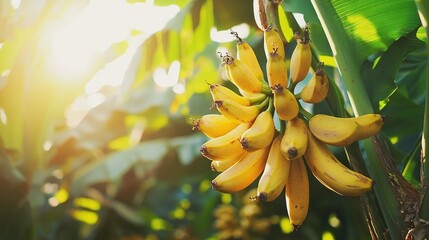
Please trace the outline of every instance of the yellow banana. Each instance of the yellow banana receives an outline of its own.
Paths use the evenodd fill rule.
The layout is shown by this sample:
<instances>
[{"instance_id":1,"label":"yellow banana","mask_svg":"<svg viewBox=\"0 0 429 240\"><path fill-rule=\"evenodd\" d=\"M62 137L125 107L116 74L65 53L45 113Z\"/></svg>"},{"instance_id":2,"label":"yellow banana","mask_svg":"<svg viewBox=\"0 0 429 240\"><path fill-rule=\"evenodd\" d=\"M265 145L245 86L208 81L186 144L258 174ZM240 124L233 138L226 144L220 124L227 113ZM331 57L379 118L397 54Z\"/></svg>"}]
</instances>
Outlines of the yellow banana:
<instances>
[{"instance_id":1,"label":"yellow banana","mask_svg":"<svg viewBox=\"0 0 429 240\"><path fill-rule=\"evenodd\" d=\"M224 160L235 157L240 154L242 155L245 151L241 148L241 144L238 140L241 135L252 125L248 123L242 123L232 130L226 134L222 136L210 139L200 147L200 152L207 158L213 160Z\"/></svg>"},{"instance_id":2,"label":"yellow banana","mask_svg":"<svg viewBox=\"0 0 429 240\"><path fill-rule=\"evenodd\" d=\"M212 160L211 163L211 171L222 172L224 171L236 163L246 152L244 151L242 155L237 155L224 160Z\"/></svg>"},{"instance_id":3,"label":"yellow banana","mask_svg":"<svg viewBox=\"0 0 429 240\"><path fill-rule=\"evenodd\" d=\"M207 137L211 138L215 138L224 135L229 132L240 124L240 122L231 120L220 114L207 114L198 119L193 122L193 129L197 129L204 133Z\"/></svg>"},{"instance_id":4,"label":"yellow banana","mask_svg":"<svg viewBox=\"0 0 429 240\"><path fill-rule=\"evenodd\" d=\"M311 48L309 42L309 35L308 28L305 28L299 39L297 40L297 44L293 52L291 57L290 70L290 77L291 81L295 84L303 80L307 75L311 66L312 56Z\"/></svg>"},{"instance_id":5,"label":"yellow banana","mask_svg":"<svg viewBox=\"0 0 429 240\"><path fill-rule=\"evenodd\" d=\"M264 50L266 55L267 61L270 57L270 51L271 53L274 48L277 48L277 53L283 58L281 59L285 59L285 53L284 44L279 33L277 32L278 31L270 26L264 31Z\"/></svg>"},{"instance_id":6,"label":"yellow banana","mask_svg":"<svg viewBox=\"0 0 429 240\"><path fill-rule=\"evenodd\" d=\"M283 190L287 180L289 173L290 165L291 161L286 160L280 151L280 147L281 137L277 136L272 143L265 167L258 184L257 191L257 195L256 199L263 201L272 201L280 195Z\"/></svg>"},{"instance_id":7,"label":"yellow banana","mask_svg":"<svg viewBox=\"0 0 429 240\"><path fill-rule=\"evenodd\" d=\"M266 147L252 152L246 152L242 157L242 158L229 168L218 175L212 182L212 188L218 191L226 193L232 193L240 191L247 187L254 182L264 169L270 147Z\"/></svg>"},{"instance_id":8,"label":"yellow banana","mask_svg":"<svg viewBox=\"0 0 429 240\"><path fill-rule=\"evenodd\" d=\"M307 85L303 88L300 94L301 99L305 102L310 103L318 103L324 100L326 97L328 93L329 89L329 83L328 78L326 74L323 70L323 63L319 63L319 68L312 77L309 81Z\"/></svg>"},{"instance_id":9,"label":"yellow banana","mask_svg":"<svg viewBox=\"0 0 429 240\"><path fill-rule=\"evenodd\" d=\"M327 145L316 138L309 131L308 136L308 145L304 157L313 175L325 186L338 194L346 196L359 196L366 192L371 190L373 183L371 179L363 175L348 168L339 161L330 150Z\"/></svg>"},{"instance_id":10,"label":"yellow banana","mask_svg":"<svg viewBox=\"0 0 429 240\"><path fill-rule=\"evenodd\" d=\"M377 114L368 114L357 117L341 118L323 114L317 114L310 119L309 123L309 127L314 136L326 143L337 146L346 146L356 141L364 139L376 134L380 131L383 125L383 119L381 115Z\"/></svg>"},{"instance_id":11,"label":"yellow banana","mask_svg":"<svg viewBox=\"0 0 429 240\"><path fill-rule=\"evenodd\" d=\"M260 81L265 81L264 78L263 72L260 65L255 53L251 46L246 42L245 42L239 37L237 32L231 31L232 34L236 37L238 42L236 46L237 54L237 59L238 59L245 63L254 74Z\"/></svg>"},{"instance_id":12,"label":"yellow banana","mask_svg":"<svg viewBox=\"0 0 429 240\"><path fill-rule=\"evenodd\" d=\"M294 228L294 230L298 229L306 219L309 207L310 192L309 191L309 182L308 175L305 164L302 158L298 158L298 159L294 161L290 161L290 167L289 176L286 182L285 189L285 193L286 205L290 221Z\"/></svg>"},{"instance_id":13,"label":"yellow banana","mask_svg":"<svg viewBox=\"0 0 429 240\"><path fill-rule=\"evenodd\" d=\"M239 141L244 149L247 151L252 151L263 148L267 147L271 143L274 136L275 130L274 122L272 116L271 112L269 110L265 110L258 115L250 128L244 132Z\"/></svg>"},{"instance_id":14,"label":"yellow banana","mask_svg":"<svg viewBox=\"0 0 429 240\"><path fill-rule=\"evenodd\" d=\"M277 85L282 87L287 89L288 85L287 68L286 63L282 57L277 53L278 49L279 48L274 48L274 49L271 53L270 51L269 57L267 60L266 68L268 81L270 87L273 87Z\"/></svg>"},{"instance_id":15,"label":"yellow banana","mask_svg":"<svg viewBox=\"0 0 429 240\"><path fill-rule=\"evenodd\" d=\"M232 120L235 120L246 123L253 122L259 114L262 108L264 108L267 104L270 98L266 98L263 102L257 105L245 106L239 104L231 100L227 99L222 100L214 101L214 104L217 108L220 113L226 117Z\"/></svg>"},{"instance_id":16,"label":"yellow banana","mask_svg":"<svg viewBox=\"0 0 429 240\"><path fill-rule=\"evenodd\" d=\"M250 93L258 93L262 92L268 94L272 92L269 87L266 83L259 80L248 66L244 62L239 59L235 59L227 54L223 55L221 54L222 61L223 61L222 65L224 66L226 74L229 80L236 86L243 91Z\"/></svg>"},{"instance_id":17,"label":"yellow banana","mask_svg":"<svg viewBox=\"0 0 429 240\"><path fill-rule=\"evenodd\" d=\"M294 94L287 89L280 86L274 86L274 105L276 112L278 116L281 120L290 120L294 118L298 115L299 110L299 106Z\"/></svg>"},{"instance_id":18,"label":"yellow banana","mask_svg":"<svg viewBox=\"0 0 429 240\"><path fill-rule=\"evenodd\" d=\"M308 140L307 133L308 132L306 123L302 119L297 117L288 121L287 120L285 133L282 138L280 148L281 152L287 160L291 160L295 159L300 158L304 155L307 145Z\"/></svg>"},{"instance_id":19,"label":"yellow banana","mask_svg":"<svg viewBox=\"0 0 429 240\"><path fill-rule=\"evenodd\" d=\"M353 118L363 129L363 131L356 132L357 136L358 141L359 140L367 138L372 136L376 134L380 131L384 124L384 118L382 115L378 114L367 114L357 117Z\"/></svg>"},{"instance_id":20,"label":"yellow banana","mask_svg":"<svg viewBox=\"0 0 429 240\"><path fill-rule=\"evenodd\" d=\"M216 101L225 99L229 99L234 101L244 106L249 106L253 104L262 102L266 97L266 95L262 93L251 94L251 95L244 97L236 93L230 89L222 85L218 84L211 84L209 85L211 94L214 101Z\"/></svg>"}]
</instances>

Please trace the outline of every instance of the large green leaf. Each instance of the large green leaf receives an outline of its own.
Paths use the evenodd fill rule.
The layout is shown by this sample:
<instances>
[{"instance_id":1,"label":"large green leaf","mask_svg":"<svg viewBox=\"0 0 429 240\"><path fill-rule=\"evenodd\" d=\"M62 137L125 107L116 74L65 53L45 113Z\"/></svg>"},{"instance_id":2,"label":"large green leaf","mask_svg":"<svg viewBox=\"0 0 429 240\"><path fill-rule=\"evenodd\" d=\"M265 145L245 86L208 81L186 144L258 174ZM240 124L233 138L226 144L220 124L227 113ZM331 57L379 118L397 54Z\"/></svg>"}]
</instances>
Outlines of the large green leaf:
<instances>
[{"instance_id":1,"label":"large green leaf","mask_svg":"<svg viewBox=\"0 0 429 240\"><path fill-rule=\"evenodd\" d=\"M395 81L397 74L406 55L423 46L423 43L415 37L415 33L414 32L409 35L402 37L393 43L386 52L384 52L380 58L375 59L375 61L365 60L361 67L362 82L363 81L374 109L379 109L380 101L384 100L395 91L397 87Z\"/></svg>"},{"instance_id":2,"label":"large green leaf","mask_svg":"<svg viewBox=\"0 0 429 240\"><path fill-rule=\"evenodd\" d=\"M415 3L411 1L398 0L380 1L363 0L350 2L346 0L334 0L332 2L333 10L333 14L338 17L342 24L357 54L359 61L363 61L368 56L377 52L384 51L396 40L417 28L420 24ZM341 51L341 49L336 50Z\"/></svg>"}]
</instances>

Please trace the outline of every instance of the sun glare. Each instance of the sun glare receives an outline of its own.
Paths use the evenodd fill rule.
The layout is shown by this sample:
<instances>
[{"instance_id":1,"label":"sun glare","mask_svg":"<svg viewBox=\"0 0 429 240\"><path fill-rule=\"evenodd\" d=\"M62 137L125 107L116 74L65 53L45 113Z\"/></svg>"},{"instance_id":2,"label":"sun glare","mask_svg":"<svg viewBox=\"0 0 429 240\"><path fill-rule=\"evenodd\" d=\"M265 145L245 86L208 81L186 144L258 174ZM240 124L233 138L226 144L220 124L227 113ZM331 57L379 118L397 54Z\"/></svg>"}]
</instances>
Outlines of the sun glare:
<instances>
[{"instance_id":1,"label":"sun glare","mask_svg":"<svg viewBox=\"0 0 429 240\"><path fill-rule=\"evenodd\" d=\"M147 37L154 33L163 29L169 20L175 16L181 9L176 5L164 6L155 6L153 1L134 3L129 3L125 0L90 0L86 7L72 17L68 14L58 17L47 23L41 34L41 41L46 52L45 60L50 72L59 79L75 79L95 67L99 68L92 78L87 80L85 91L86 96L81 96L66 111L67 122L70 127L76 126L88 111L105 101L106 96L98 92L105 86L120 87L126 78L126 73L131 65L136 52ZM180 67L180 62L174 62L168 71L168 79L178 78ZM111 50L112 45L117 43L124 43L122 51L117 53ZM179 92L185 91L179 86L175 90ZM103 66L96 65L103 62L108 62ZM172 87L178 84L176 79Z\"/></svg>"},{"instance_id":2,"label":"sun glare","mask_svg":"<svg viewBox=\"0 0 429 240\"><path fill-rule=\"evenodd\" d=\"M178 6L174 5L166 7L155 7L152 2L130 4L123 0L112 0L108 1L100 0L91 0L86 8L82 10L79 14L70 19L61 19L51 24L51 26L44 35L50 47L50 52L47 56L47 60L55 73L73 75L89 69L93 63L114 43L129 39L133 30L137 30L146 34L150 34L163 28L170 17L176 15L179 10Z\"/></svg>"}]
</instances>

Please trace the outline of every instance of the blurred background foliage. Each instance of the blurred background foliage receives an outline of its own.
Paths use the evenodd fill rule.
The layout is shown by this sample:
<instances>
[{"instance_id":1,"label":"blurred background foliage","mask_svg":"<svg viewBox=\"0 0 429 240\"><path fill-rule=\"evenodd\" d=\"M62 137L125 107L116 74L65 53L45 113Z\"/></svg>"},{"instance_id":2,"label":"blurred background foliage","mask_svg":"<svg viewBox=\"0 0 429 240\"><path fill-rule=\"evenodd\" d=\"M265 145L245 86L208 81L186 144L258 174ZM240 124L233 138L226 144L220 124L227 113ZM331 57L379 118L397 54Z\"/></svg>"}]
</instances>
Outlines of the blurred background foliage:
<instances>
[{"instance_id":1,"label":"blurred background foliage","mask_svg":"<svg viewBox=\"0 0 429 240\"><path fill-rule=\"evenodd\" d=\"M207 82L231 85L222 74L218 51L227 51L235 55L235 39L229 32L232 28L255 49L261 64L265 66L261 31L255 25L251 0L226 1L114 0L63 0L59 1L37 0L0 1L0 239L119 239L123 240L160 239L370 239L361 209L359 198L340 197L323 187L310 176L311 192L310 212L305 224L297 232L293 232L288 220L283 196L271 203L249 202L249 196L255 195L252 188L240 194L222 194L211 189L210 181L216 174L210 170L210 162L199 154L199 147L207 138L191 128L192 120L210 112L212 103ZM396 39L360 54L362 76L376 70L382 80L387 68L397 63L388 80L375 82L377 78L367 78L371 99L376 109L390 116L382 134L393 148L398 167L410 182L418 184L418 154L425 96L426 56L423 46L427 41L417 22L412 22L414 34L398 43ZM314 46L319 55L325 57L331 75L343 92L346 110L349 104L328 43L310 1L291 1L283 2L281 9L296 13L297 20L309 21ZM325 102L313 108L313 112L330 112L329 106ZM345 161L345 153L339 148L336 154ZM286 46L289 57L294 47L292 43ZM392 57L380 58L382 52L392 53ZM348 28L353 35L359 30ZM373 68L377 61L380 68Z\"/></svg>"}]
</instances>

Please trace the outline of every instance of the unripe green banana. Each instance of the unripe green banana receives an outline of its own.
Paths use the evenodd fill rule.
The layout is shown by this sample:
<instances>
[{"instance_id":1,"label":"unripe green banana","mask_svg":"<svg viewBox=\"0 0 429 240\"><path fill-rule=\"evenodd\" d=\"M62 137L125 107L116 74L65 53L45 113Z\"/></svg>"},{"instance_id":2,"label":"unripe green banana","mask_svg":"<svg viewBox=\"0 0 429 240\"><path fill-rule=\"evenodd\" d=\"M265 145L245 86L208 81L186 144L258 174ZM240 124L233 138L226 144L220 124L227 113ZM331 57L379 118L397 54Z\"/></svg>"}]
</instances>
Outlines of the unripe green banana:
<instances>
[{"instance_id":1,"label":"unripe green banana","mask_svg":"<svg viewBox=\"0 0 429 240\"><path fill-rule=\"evenodd\" d=\"M297 117L288 121L287 120L285 134L283 135L280 147L281 152L287 160L292 160L300 158L304 155L307 145L308 140L307 137L307 126L305 122L301 118Z\"/></svg>"},{"instance_id":2,"label":"unripe green banana","mask_svg":"<svg viewBox=\"0 0 429 240\"><path fill-rule=\"evenodd\" d=\"M193 122L193 129L198 129L208 137L211 138L215 138L226 134L232 130L240 124L240 122L226 118L226 117L220 114L207 114L198 119L194 121Z\"/></svg>"}]
</instances>

